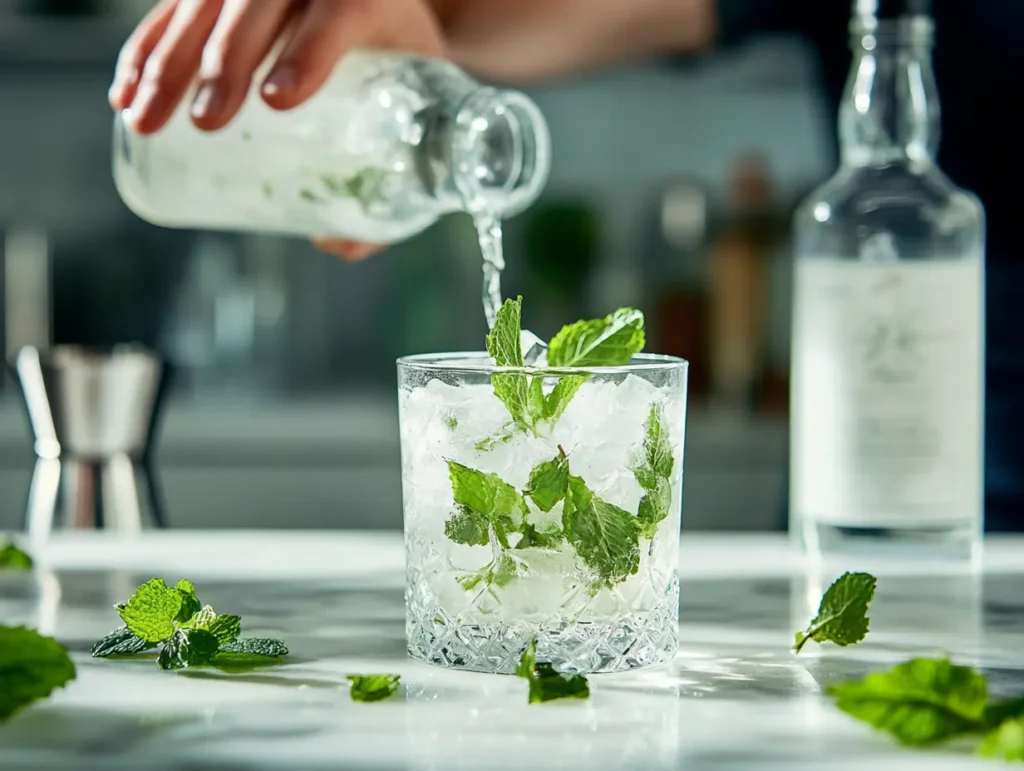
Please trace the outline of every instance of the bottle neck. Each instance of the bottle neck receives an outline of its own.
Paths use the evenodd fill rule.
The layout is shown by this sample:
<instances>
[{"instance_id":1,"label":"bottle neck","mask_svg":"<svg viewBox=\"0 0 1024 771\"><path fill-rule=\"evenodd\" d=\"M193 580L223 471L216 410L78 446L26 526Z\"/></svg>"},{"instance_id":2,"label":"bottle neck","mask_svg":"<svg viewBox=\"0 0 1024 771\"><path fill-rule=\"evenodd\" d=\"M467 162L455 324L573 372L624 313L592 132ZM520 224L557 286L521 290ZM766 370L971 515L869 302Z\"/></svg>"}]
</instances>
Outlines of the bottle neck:
<instances>
[{"instance_id":1,"label":"bottle neck","mask_svg":"<svg viewBox=\"0 0 1024 771\"><path fill-rule=\"evenodd\" d=\"M475 215L510 216L523 210L538 198L546 182L550 167L550 137L547 125L537 106L526 96L517 92L482 87L475 89L450 109L440 109L428 119L425 132L420 172L428 190L441 205L452 210L461 209Z\"/></svg>"},{"instance_id":2,"label":"bottle neck","mask_svg":"<svg viewBox=\"0 0 1024 771\"><path fill-rule=\"evenodd\" d=\"M927 16L908 16L895 19L877 20L870 17L855 18L851 25L851 47L853 51L853 64L840 110L839 129L843 165L848 166L887 165L901 163L919 166L932 164L937 153L940 131L939 99L931 62L933 39L933 23Z\"/></svg>"}]
</instances>

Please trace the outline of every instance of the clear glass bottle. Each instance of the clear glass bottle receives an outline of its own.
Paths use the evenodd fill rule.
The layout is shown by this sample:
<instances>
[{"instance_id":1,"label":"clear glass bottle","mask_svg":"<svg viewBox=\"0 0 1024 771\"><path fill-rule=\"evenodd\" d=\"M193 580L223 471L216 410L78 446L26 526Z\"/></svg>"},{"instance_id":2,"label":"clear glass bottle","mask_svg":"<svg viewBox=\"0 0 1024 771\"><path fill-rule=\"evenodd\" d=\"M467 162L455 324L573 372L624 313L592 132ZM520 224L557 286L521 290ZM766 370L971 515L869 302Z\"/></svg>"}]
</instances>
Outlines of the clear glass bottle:
<instances>
[{"instance_id":1,"label":"clear glass bottle","mask_svg":"<svg viewBox=\"0 0 1024 771\"><path fill-rule=\"evenodd\" d=\"M129 129L122 114L115 118L113 166L117 189L128 206L145 220L161 226L335 237L374 243L393 243L422 231L445 213L467 210L498 216L512 215L536 200L546 180L550 164L550 141L546 123L534 103L521 93L481 86L450 62L372 51L355 51L344 58L322 90L300 107L285 112L272 110L253 92L236 118L220 132L202 133L191 124L186 101L165 128L153 135L140 136Z\"/></svg>"},{"instance_id":2,"label":"clear glass bottle","mask_svg":"<svg viewBox=\"0 0 1024 771\"><path fill-rule=\"evenodd\" d=\"M839 170L800 207L795 218L795 270L791 416L790 531L800 535L812 556L879 555L942 560L977 557L983 527L984 210L976 197L954 186L935 163L939 134L939 102L930 59L934 27L927 0L856 0L850 30L854 59L839 119L842 161Z\"/></svg>"}]
</instances>

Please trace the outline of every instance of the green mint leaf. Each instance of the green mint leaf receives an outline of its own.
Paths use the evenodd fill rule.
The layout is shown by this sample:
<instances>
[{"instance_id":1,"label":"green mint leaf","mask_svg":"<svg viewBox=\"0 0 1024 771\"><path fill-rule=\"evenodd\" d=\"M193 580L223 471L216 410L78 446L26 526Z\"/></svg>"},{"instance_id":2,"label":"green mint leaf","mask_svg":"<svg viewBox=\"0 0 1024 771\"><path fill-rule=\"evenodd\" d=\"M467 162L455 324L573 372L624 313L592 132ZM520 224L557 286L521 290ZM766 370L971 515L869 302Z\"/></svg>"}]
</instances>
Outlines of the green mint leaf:
<instances>
[{"instance_id":1,"label":"green mint leaf","mask_svg":"<svg viewBox=\"0 0 1024 771\"><path fill-rule=\"evenodd\" d=\"M52 638L44 636L33 630L22 627L0 626L0 721L6 720L23 708L36 701L44 698L76 677L76 669L65 647Z\"/></svg>"},{"instance_id":2,"label":"green mint leaf","mask_svg":"<svg viewBox=\"0 0 1024 771\"><path fill-rule=\"evenodd\" d=\"M850 715L892 735L901 744L914 746L925 745L984 728L985 708L988 695L986 678L970 667L955 665L945 659L929 659L917 658L898 665L888 672L870 674L862 680L834 685L828 689L838 708Z\"/></svg>"},{"instance_id":3,"label":"green mint leaf","mask_svg":"<svg viewBox=\"0 0 1024 771\"><path fill-rule=\"evenodd\" d=\"M180 625L184 628L209 629L218 616L211 606L208 605L203 607L185 622Z\"/></svg>"},{"instance_id":4,"label":"green mint leaf","mask_svg":"<svg viewBox=\"0 0 1024 771\"><path fill-rule=\"evenodd\" d=\"M518 491L494 473L485 474L453 461L448 461L449 475L452 486L455 503L469 509L487 520L493 529L497 540L503 548L508 549L508 533L518 531L529 511L527 504Z\"/></svg>"},{"instance_id":5,"label":"green mint leaf","mask_svg":"<svg viewBox=\"0 0 1024 771\"><path fill-rule=\"evenodd\" d=\"M139 587L126 604L117 607L120 616L130 630L144 641L157 643L166 640L175 633L174 623L182 606L183 594L176 588L168 587L162 578L154 578Z\"/></svg>"},{"instance_id":6,"label":"green mint leaf","mask_svg":"<svg viewBox=\"0 0 1024 771\"><path fill-rule=\"evenodd\" d=\"M159 666L165 670L179 669L206 664L218 653L219 643L215 635L208 630L200 629L179 629L163 644L158 659Z\"/></svg>"},{"instance_id":7,"label":"green mint leaf","mask_svg":"<svg viewBox=\"0 0 1024 771\"><path fill-rule=\"evenodd\" d=\"M27 571L32 569L34 564L32 558L25 552L17 547L12 540L7 539L2 543L0 543L0 570L23 571Z\"/></svg>"},{"instance_id":8,"label":"green mint leaf","mask_svg":"<svg viewBox=\"0 0 1024 771\"><path fill-rule=\"evenodd\" d=\"M589 377L585 375L562 376L552 390L544 399L542 411L542 418L552 424L556 423L561 417L569 403ZM540 383L540 378L535 379Z\"/></svg>"},{"instance_id":9,"label":"green mint leaf","mask_svg":"<svg viewBox=\"0 0 1024 771\"><path fill-rule=\"evenodd\" d=\"M194 585L190 581L182 579L178 581L175 588L181 595L182 600L181 607L177 615L176 620L180 623L188 622L195 614L199 612L202 606L197 597Z\"/></svg>"},{"instance_id":10,"label":"green mint leaf","mask_svg":"<svg viewBox=\"0 0 1024 771\"><path fill-rule=\"evenodd\" d=\"M218 658L224 655L257 656L273 658L286 656L290 653L288 649L281 641L265 638L244 638L223 646L218 652Z\"/></svg>"},{"instance_id":11,"label":"green mint leaf","mask_svg":"<svg viewBox=\"0 0 1024 771\"><path fill-rule=\"evenodd\" d=\"M819 643L832 642L841 646L847 646L864 640L869 628L868 606L873 598L877 582L876 578L869 574L848 572L836 579L822 597L817 614L806 630L795 635L794 652L799 653L809 639Z\"/></svg>"},{"instance_id":12,"label":"green mint leaf","mask_svg":"<svg viewBox=\"0 0 1024 771\"><path fill-rule=\"evenodd\" d=\"M535 637L524 649L521 654L520 660L515 671L515 675L522 678L530 679L533 675L537 661L536 657L537 645Z\"/></svg>"},{"instance_id":13,"label":"green mint leaf","mask_svg":"<svg viewBox=\"0 0 1024 771\"><path fill-rule=\"evenodd\" d=\"M634 355L642 351L645 343L643 314L637 309L622 308L602 319L580 321L564 327L550 342L547 354L548 365L554 367L575 367L616 366L628 364Z\"/></svg>"},{"instance_id":14,"label":"green mint leaf","mask_svg":"<svg viewBox=\"0 0 1024 771\"><path fill-rule=\"evenodd\" d=\"M476 588L482 583L489 587L495 586L499 588L504 587L527 570L526 566L508 554L502 554L479 571L456 577L456 580L465 591L470 591Z\"/></svg>"},{"instance_id":15,"label":"green mint leaf","mask_svg":"<svg viewBox=\"0 0 1024 771\"><path fill-rule=\"evenodd\" d=\"M529 703L539 703L563 699L588 699L590 695L587 678L579 674L559 673L551 664L542 662L536 664L534 672L529 681Z\"/></svg>"},{"instance_id":16,"label":"green mint leaf","mask_svg":"<svg viewBox=\"0 0 1024 771\"><path fill-rule=\"evenodd\" d=\"M373 675L350 675L345 678L351 683L350 696L353 701L360 702L375 702L384 700L393 696L398 690L400 682L400 675L390 674L377 674Z\"/></svg>"},{"instance_id":17,"label":"green mint leaf","mask_svg":"<svg viewBox=\"0 0 1024 771\"><path fill-rule=\"evenodd\" d=\"M534 525L527 523L522 527L522 537L515 547L517 550L533 548L540 549L558 549L564 539L564 535L561 531L549 532L544 532L537 529Z\"/></svg>"},{"instance_id":18,"label":"green mint leaf","mask_svg":"<svg viewBox=\"0 0 1024 771\"><path fill-rule=\"evenodd\" d=\"M597 497L587 487L584 481L578 477L570 476L568 490L563 511L563 528L566 537L582 560L598 577L600 584L610 587L624 580L639 570L639 528L637 520L632 514Z\"/></svg>"},{"instance_id":19,"label":"green mint leaf","mask_svg":"<svg viewBox=\"0 0 1024 771\"><path fill-rule=\"evenodd\" d=\"M658 525L668 517L671 504L671 487L669 481L663 478L658 478L655 487L644 495L640 502L638 509L638 520L643 538L651 539L655 537Z\"/></svg>"},{"instance_id":20,"label":"green mint leaf","mask_svg":"<svg viewBox=\"0 0 1024 771\"><path fill-rule=\"evenodd\" d=\"M645 431L641 456L635 464L634 473L642 488L649 491L655 490L660 479L671 481L675 464L671 442L662 405L653 404L644 425Z\"/></svg>"},{"instance_id":21,"label":"green mint leaf","mask_svg":"<svg viewBox=\"0 0 1024 771\"><path fill-rule=\"evenodd\" d=\"M497 313L495 324L486 340L486 348L498 367L524 367L524 361L521 343L521 319L522 297L520 296L515 299L507 299Z\"/></svg>"},{"instance_id":22,"label":"green mint leaf","mask_svg":"<svg viewBox=\"0 0 1024 771\"><path fill-rule=\"evenodd\" d=\"M1017 718L1004 721L999 727L984 737L978 748L978 754L985 757L999 759L1007 762L1018 761L1024 761L1024 719Z\"/></svg>"},{"instance_id":23,"label":"green mint leaf","mask_svg":"<svg viewBox=\"0 0 1024 771\"><path fill-rule=\"evenodd\" d=\"M554 459L538 464L531 472L526 493L542 512L550 512L557 504L563 500L567 492L569 477L569 466L568 459L563 449L559 446L559 453Z\"/></svg>"},{"instance_id":24,"label":"green mint leaf","mask_svg":"<svg viewBox=\"0 0 1024 771\"><path fill-rule=\"evenodd\" d=\"M225 646L235 642L239 638L241 631L241 618L236 615L218 615L206 629L217 639L219 646Z\"/></svg>"},{"instance_id":25,"label":"green mint leaf","mask_svg":"<svg viewBox=\"0 0 1024 771\"><path fill-rule=\"evenodd\" d=\"M460 506L458 510L448 519L445 525L445 536L455 543L466 545L486 546L489 542L489 520L483 515L466 506Z\"/></svg>"},{"instance_id":26,"label":"green mint leaf","mask_svg":"<svg viewBox=\"0 0 1024 771\"><path fill-rule=\"evenodd\" d=\"M98 641L92 646L91 655L97 658L105 658L113 656L129 656L141 653L156 647L156 643L147 642L136 635L125 625L116 629Z\"/></svg>"}]
</instances>

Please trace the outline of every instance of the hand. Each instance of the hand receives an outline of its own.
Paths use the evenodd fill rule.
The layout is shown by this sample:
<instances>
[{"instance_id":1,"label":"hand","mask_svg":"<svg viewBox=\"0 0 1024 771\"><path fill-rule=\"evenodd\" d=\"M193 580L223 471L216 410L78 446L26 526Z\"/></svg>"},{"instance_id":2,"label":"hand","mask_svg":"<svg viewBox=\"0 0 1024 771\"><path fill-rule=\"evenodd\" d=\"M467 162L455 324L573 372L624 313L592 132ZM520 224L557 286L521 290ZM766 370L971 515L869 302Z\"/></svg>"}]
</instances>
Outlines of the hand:
<instances>
[{"instance_id":1,"label":"hand","mask_svg":"<svg viewBox=\"0 0 1024 771\"><path fill-rule=\"evenodd\" d=\"M445 52L442 36L433 12L424 0L162 0L142 21L121 50L108 99L115 110L128 110L127 122L140 134L153 134L167 123L198 78L198 86L190 108L192 122L204 132L222 128L237 114L251 87L254 74L280 37L287 40L259 91L263 99L272 108L285 111L306 101L326 82L338 60L350 49L371 47L396 49L431 56L442 56ZM377 248L349 242L320 240L318 247L357 260Z\"/></svg>"}]
</instances>

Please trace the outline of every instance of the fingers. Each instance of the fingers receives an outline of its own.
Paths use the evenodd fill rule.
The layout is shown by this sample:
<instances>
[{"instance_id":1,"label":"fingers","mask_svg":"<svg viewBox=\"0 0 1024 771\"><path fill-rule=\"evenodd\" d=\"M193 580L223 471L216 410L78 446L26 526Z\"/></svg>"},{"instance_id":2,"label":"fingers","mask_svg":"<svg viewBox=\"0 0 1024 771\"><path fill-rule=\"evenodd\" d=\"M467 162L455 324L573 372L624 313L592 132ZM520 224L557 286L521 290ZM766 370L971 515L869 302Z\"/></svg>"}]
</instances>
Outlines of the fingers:
<instances>
[{"instance_id":1,"label":"fingers","mask_svg":"<svg viewBox=\"0 0 1024 771\"><path fill-rule=\"evenodd\" d=\"M154 133L168 121L190 86L199 68L205 44L216 23L222 7L222 0L178 0L172 17L164 33L146 61L137 92L130 107L131 113L129 121L136 132L143 134Z\"/></svg>"},{"instance_id":2,"label":"fingers","mask_svg":"<svg viewBox=\"0 0 1024 771\"><path fill-rule=\"evenodd\" d=\"M367 244L348 240L343 240L321 238L313 240L314 245L320 250L339 257L349 262L355 262L360 261L384 249L382 245Z\"/></svg>"},{"instance_id":3,"label":"fingers","mask_svg":"<svg viewBox=\"0 0 1024 771\"><path fill-rule=\"evenodd\" d=\"M328 78L339 59L352 48L383 46L436 56L444 50L440 34L429 8L418 0L312 0L264 83L261 90L265 101L273 108L284 110L301 104L320 88Z\"/></svg>"},{"instance_id":4,"label":"fingers","mask_svg":"<svg viewBox=\"0 0 1024 771\"><path fill-rule=\"evenodd\" d=\"M163 0L147 14L123 46L119 55L112 84L108 93L109 102L115 110L121 110L129 106L134 98L143 69L148 58L165 32L175 11L177 0Z\"/></svg>"},{"instance_id":5,"label":"fingers","mask_svg":"<svg viewBox=\"0 0 1024 771\"><path fill-rule=\"evenodd\" d=\"M251 86L253 74L268 54L289 17L292 0L259 0L251 1L227 0L225 6L202 55L199 86L191 108L192 119L196 126L205 130L216 130L228 123L241 107Z\"/></svg>"}]
</instances>

